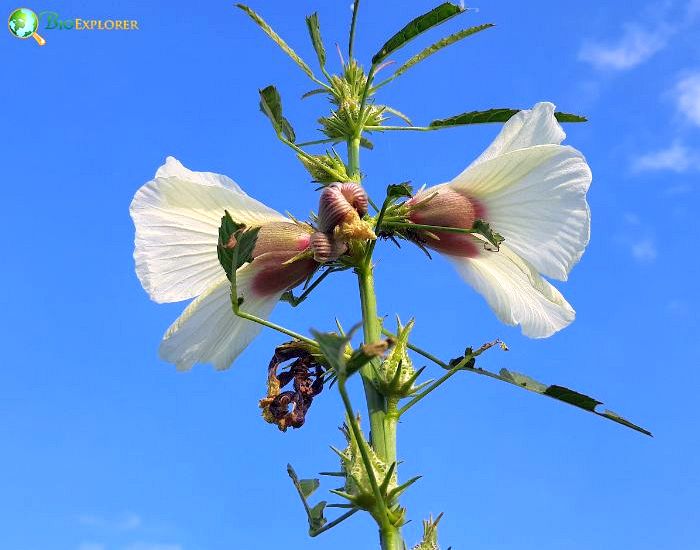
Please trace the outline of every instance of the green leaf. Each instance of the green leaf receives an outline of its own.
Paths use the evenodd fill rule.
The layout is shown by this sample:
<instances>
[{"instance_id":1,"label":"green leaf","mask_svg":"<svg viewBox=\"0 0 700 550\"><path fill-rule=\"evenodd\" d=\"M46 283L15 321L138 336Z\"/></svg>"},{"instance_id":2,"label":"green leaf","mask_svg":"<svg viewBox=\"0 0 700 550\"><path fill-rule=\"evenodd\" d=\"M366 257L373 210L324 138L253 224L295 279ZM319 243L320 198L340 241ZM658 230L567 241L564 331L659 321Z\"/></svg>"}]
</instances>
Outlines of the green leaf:
<instances>
[{"instance_id":1,"label":"green leaf","mask_svg":"<svg viewBox=\"0 0 700 550\"><path fill-rule=\"evenodd\" d=\"M463 12L464 8L449 2L445 2L426 13L414 19L392 36L372 58L372 64L375 65L379 63L392 53L402 47L417 36Z\"/></svg>"},{"instance_id":2,"label":"green leaf","mask_svg":"<svg viewBox=\"0 0 700 550\"><path fill-rule=\"evenodd\" d=\"M260 97L260 109L270 120L276 133L279 135L283 134L289 141L293 142L297 139L295 133L289 121L283 116L281 98L279 93L275 86L270 85L259 91Z\"/></svg>"},{"instance_id":3,"label":"green leaf","mask_svg":"<svg viewBox=\"0 0 700 550\"><path fill-rule=\"evenodd\" d=\"M387 197L394 200L403 197L409 198L412 197L412 186L407 182L399 184L392 184L388 186L386 191Z\"/></svg>"},{"instance_id":4,"label":"green leaf","mask_svg":"<svg viewBox=\"0 0 700 550\"><path fill-rule=\"evenodd\" d=\"M309 527L309 534L313 537L315 532L324 526L328 522L324 516L324 510L327 504L327 501L321 501L309 509L308 515Z\"/></svg>"},{"instance_id":5,"label":"green leaf","mask_svg":"<svg viewBox=\"0 0 700 550\"><path fill-rule=\"evenodd\" d=\"M228 278L231 279L233 273L245 263L252 261L252 254L257 240L257 236L260 228L258 227L247 229L245 224L235 222L227 210L222 218L219 230L219 240L217 246L217 252L220 263L226 273Z\"/></svg>"},{"instance_id":6,"label":"green leaf","mask_svg":"<svg viewBox=\"0 0 700 550\"><path fill-rule=\"evenodd\" d=\"M475 233L480 235L487 239L487 241L496 249L492 251L498 251L500 247L500 244L504 241L504 237L492 229L488 223L482 219L477 219L473 225L473 229Z\"/></svg>"},{"instance_id":7,"label":"green leaf","mask_svg":"<svg viewBox=\"0 0 700 550\"><path fill-rule=\"evenodd\" d=\"M325 67L326 59L326 54L320 32L320 26L317 12L315 12L311 15L306 17L306 21L312 43L317 55L321 67Z\"/></svg>"},{"instance_id":8,"label":"green leaf","mask_svg":"<svg viewBox=\"0 0 700 550\"><path fill-rule=\"evenodd\" d=\"M301 96L301 99L305 99L312 96L327 93L327 90L323 88L316 88L318 89L313 89L305 93Z\"/></svg>"},{"instance_id":9,"label":"green leaf","mask_svg":"<svg viewBox=\"0 0 700 550\"><path fill-rule=\"evenodd\" d=\"M487 376L498 379L539 394L564 402L620 424L649 436L652 436L651 432L641 427L630 422L614 412L607 410L600 412L595 409L603 403L586 395L562 386L554 385L548 386L529 377L503 368L498 375L482 369L469 369L474 372L487 375Z\"/></svg>"},{"instance_id":10,"label":"green leaf","mask_svg":"<svg viewBox=\"0 0 700 550\"><path fill-rule=\"evenodd\" d=\"M384 111L393 115L399 118L405 122L409 125L413 125L409 117L401 112L393 108L387 106L383 106Z\"/></svg>"},{"instance_id":11,"label":"green leaf","mask_svg":"<svg viewBox=\"0 0 700 550\"><path fill-rule=\"evenodd\" d=\"M328 333L316 331L312 329L312 334L318 343L321 352L327 360L329 364L337 374L345 374L346 370L345 351L350 339L349 337L342 337L336 333Z\"/></svg>"},{"instance_id":12,"label":"green leaf","mask_svg":"<svg viewBox=\"0 0 700 550\"><path fill-rule=\"evenodd\" d=\"M464 29L445 38L435 43L409 59L398 69L394 73L391 78L396 78L420 62L431 56L438 51L459 41L467 37L494 26L495 25L489 23Z\"/></svg>"},{"instance_id":13,"label":"green leaf","mask_svg":"<svg viewBox=\"0 0 700 550\"><path fill-rule=\"evenodd\" d=\"M240 3L235 5L248 14L255 23L281 48L306 74L313 79L315 78L311 69L296 53L254 10Z\"/></svg>"},{"instance_id":14,"label":"green leaf","mask_svg":"<svg viewBox=\"0 0 700 550\"><path fill-rule=\"evenodd\" d=\"M521 110L515 109L498 108L482 111L473 111L464 113L447 118L434 120L429 125L429 127L446 127L464 125L490 123L501 123L507 121ZM555 112L555 118L560 122L586 122L587 118L580 116L567 113Z\"/></svg>"},{"instance_id":15,"label":"green leaf","mask_svg":"<svg viewBox=\"0 0 700 550\"><path fill-rule=\"evenodd\" d=\"M299 484L300 488L305 498L307 498L312 495L315 491L320 485L320 479L300 479Z\"/></svg>"},{"instance_id":16,"label":"green leaf","mask_svg":"<svg viewBox=\"0 0 700 550\"><path fill-rule=\"evenodd\" d=\"M360 141L360 146L369 150L373 150L374 146L372 142L366 138L361 136Z\"/></svg>"}]
</instances>

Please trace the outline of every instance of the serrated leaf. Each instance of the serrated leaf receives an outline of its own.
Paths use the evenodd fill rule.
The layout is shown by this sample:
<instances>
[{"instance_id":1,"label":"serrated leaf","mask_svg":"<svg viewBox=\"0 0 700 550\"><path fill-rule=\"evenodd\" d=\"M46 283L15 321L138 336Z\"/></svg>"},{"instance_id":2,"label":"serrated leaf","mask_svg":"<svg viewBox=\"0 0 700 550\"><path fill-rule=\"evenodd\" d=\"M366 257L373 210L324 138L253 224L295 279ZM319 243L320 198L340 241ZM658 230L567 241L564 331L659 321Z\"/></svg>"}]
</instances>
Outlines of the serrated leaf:
<instances>
[{"instance_id":1,"label":"serrated leaf","mask_svg":"<svg viewBox=\"0 0 700 550\"><path fill-rule=\"evenodd\" d=\"M392 36L372 58L372 64L375 65L379 63L393 52L399 49L412 40L424 32L442 23L463 12L464 8L449 2L445 2L426 13L414 19Z\"/></svg>"},{"instance_id":2,"label":"serrated leaf","mask_svg":"<svg viewBox=\"0 0 700 550\"><path fill-rule=\"evenodd\" d=\"M464 29L445 38L435 43L409 59L392 75L392 79L399 76L420 62L434 54L438 51L455 43L467 37L494 26L495 25L489 23Z\"/></svg>"},{"instance_id":3,"label":"serrated leaf","mask_svg":"<svg viewBox=\"0 0 700 550\"><path fill-rule=\"evenodd\" d=\"M293 142L297 139L295 133L290 123L282 114L282 106L281 97L275 86L271 85L259 91L260 97L260 110L268 117L272 124L275 131L278 135L283 134L289 141Z\"/></svg>"},{"instance_id":4,"label":"serrated leaf","mask_svg":"<svg viewBox=\"0 0 700 550\"><path fill-rule=\"evenodd\" d=\"M318 88L309 91L305 93L301 96L301 99L305 99L312 96L327 93L327 90L323 88Z\"/></svg>"},{"instance_id":5,"label":"serrated leaf","mask_svg":"<svg viewBox=\"0 0 700 550\"><path fill-rule=\"evenodd\" d=\"M408 125L412 125L411 119L406 115L399 111L393 108L387 106L383 106L384 110L385 111L399 118L408 124Z\"/></svg>"},{"instance_id":6,"label":"serrated leaf","mask_svg":"<svg viewBox=\"0 0 700 550\"><path fill-rule=\"evenodd\" d=\"M504 237L492 229L488 223L482 219L477 219L474 223L472 228L476 234L483 236L496 249L493 251L498 251L501 243L504 241Z\"/></svg>"},{"instance_id":7,"label":"serrated leaf","mask_svg":"<svg viewBox=\"0 0 700 550\"><path fill-rule=\"evenodd\" d=\"M412 187L409 183L405 182L400 184L392 184L388 186L386 191L387 197L394 200L402 197L406 197L408 198L412 197Z\"/></svg>"},{"instance_id":8,"label":"serrated leaf","mask_svg":"<svg viewBox=\"0 0 700 550\"><path fill-rule=\"evenodd\" d=\"M299 484L300 488L305 498L307 498L312 495L315 491L320 485L320 479L300 479Z\"/></svg>"},{"instance_id":9,"label":"serrated leaf","mask_svg":"<svg viewBox=\"0 0 700 550\"><path fill-rule=\"evenodd\" d=\"M497 374L481 369L467 369L473 372L501 380L533 392L564 402L620 424L651 437L652 433L609 410L599 411L595 409L603 403L589 396L562 386L554 385L549 386L522 374L504 369Z\"/></svg>"},{"instance_id":10,"label":"serrated leaf","mask_svg":"<svg viewBox=\"0 0 700 550\"><path fill-rule=\"evenodd\" d=\"M326 54L320 31L320 25L317 12L315 12L311 15L306 17L306 21L312 43L317 55L321 67L325 67L326 59Z\"/></svg>"},{"instance_id":11,"label":"serrated leaf","mask_svg":"<svg viewBox=\"0 0 700 550\"><path fill-rule=\"evenodd\" d=\"M446 127L464 125L490 123L499 123L506 122L513 116L521 110L515 109L499 108L481 111L472 111L453 116L448 118L435 120L430 123L428 127ZM554 115L559 122L587 122L586 118L582 116L567 113L555 112Z\"/></svg>"},{"instance_id":12,"label":"serrated leaf","mask_svg":"<svg viewBox=\"0 0 700 550\"><path fill-rule=\"evenodd\" d=\"M239 3L235 5L249 15L254 22L284 51L309 77L314 78L312 70L296 53L262 18L262 17L249 7Z\"/></svg>"},{"instance_id":13,"label":"serrated leaf","mask_svg":"<svg viewBox=\"0 0 700 550\"><path fill-rule=\"evenodd\" d=\"M235 222L228 211L225 211L219 230L219 240L217 246L217 252L220 263L226 273L228 278L231 279L232 273L239 268L245 263L252 261L252 254L257 240L257 236L260 228L258 227L247 229L245 224Z\"/></svg>"}]
</instances>

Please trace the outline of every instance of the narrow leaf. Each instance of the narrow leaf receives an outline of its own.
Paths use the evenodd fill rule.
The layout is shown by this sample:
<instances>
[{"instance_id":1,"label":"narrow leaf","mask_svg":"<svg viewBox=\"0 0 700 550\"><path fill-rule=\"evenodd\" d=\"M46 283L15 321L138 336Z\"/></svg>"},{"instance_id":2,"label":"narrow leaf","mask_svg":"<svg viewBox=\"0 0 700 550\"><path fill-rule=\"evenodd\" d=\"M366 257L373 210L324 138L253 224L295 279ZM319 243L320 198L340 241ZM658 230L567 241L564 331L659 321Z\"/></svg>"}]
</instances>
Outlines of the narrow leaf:
<instances>
[{"instance_id":1,"label":"narrow leaf","mask_svg":"<svg viewBox=\"0 0 700 550\"><path fill-rule=\"evenodd\" d=\"M438 51L459 41L467 37L494 26L495 25L489 23L465 29L446 37L430 46L411 58L395 71L391 78L396 78L420 62L431 56Z\"/></svg>"},{"instance_id":2,"label":"narrow leaf","mask_svg":"<svg viewBox=\"0 0 700 550\"><path fill-rule=\"evenodd\" d=\"M277 89L271 85L259 91L260 97L260 109L270 120L277 135L283 134L289 141L293 142L297 139L293 128L287 119L283 116L281 98Z\"/></svg>"},{"instance_id":3,"label":"narrow leaf","mask_svg":"<svg viewBox=\"0 0 700 550\"><path fill-rule=\"evenodd\" d=\"M474 124L491 123L501 123L507 121L521 110L515 109L498 108L482 111L473 111L464 113L447 118L434 120L429 125L429 127L445 127ZM560 122L587 122L586 118L582 116L567 113L555 112L555 118Z\"/></svg>"},{"instance_id":4,"label":"narrow leaf","mask_svg":"<svg viewBox=\"0 0 700 550\"><path fill-rule=\"evenodd\" d=\"M253 10L247 6L239 3L235 5L249 15L254 22L284 51L309 77L314 78L312 70L280 36Z\"/></svg>"},{"instance_id":5,"label":"narrow leaf","mask_svg":"<svg viewBox=\"0 0 700 550\"><path fill-rule=\"evenodd\" d=\"M306 17L306 21L312 43L317 55L321 67L325 67L326 59L326 54L320 32L320 25L317 12L315 12L311 15Z\"/></svg>"},{"instance_id":6,"label":"narrow leaf","mask_svg":"<svg viewBox=\"0 0 700 550\"><path fill-rule=\"evenodd\" d=\"M562 386L554 385L548 386L529 377L503 368L498 375L482 369L469 369L471 371L504 381L536 393L550 397L577 407L630 428L646 435L651 436L651 432L641 427L630 422L614 412L607 410L600 412L595 409L603 403L586 395Z\"/></svg>"},{"instance_id":7,"label":"narrow leaf","mask_svg":"<svg viewBox=\"0 0 700 550\"><path fill-rule=\"evenodd\" d=\"M399 118L405 122L410 125L412 125L412 123L409 117L401 112L393 108L386 106L384 106L384 111L385 111Z\"/></svg>"},{"instance_id":8,"label":"narrow leaf","mask_svg":"<svg viewBox=\"0 0 700 550\"><path fill-rule=\"evenodd\" d=\"M308 91L301 96L302 100L312 96L320 94L323 94L327 92L327 90L323 88L319 88Z\"/></svg>"},{"instance_id":9,"label":"narrow leaf","mask_svg":"<svg viewBox=\"0 0 700 550\"><path fill-rule=\"evenodd\" d=\"M374 146L372 142L366 138L361 136L360 141L360 146L369 150L373 150Z\"/></svg>"},{"instance_id":10,"label":"narrow leaf","mask_svg":"<svg viewBox=\"0 0 700 550\"><path fill-rule=\"evenodd\" d=\"M410 41L426 31L442 23L463 12L464 8L449 2L445 2L426 13L414 19L392 36L372 58L372 64L376 65L393 52L401 48Z\"/></svg>"}]
</instances>

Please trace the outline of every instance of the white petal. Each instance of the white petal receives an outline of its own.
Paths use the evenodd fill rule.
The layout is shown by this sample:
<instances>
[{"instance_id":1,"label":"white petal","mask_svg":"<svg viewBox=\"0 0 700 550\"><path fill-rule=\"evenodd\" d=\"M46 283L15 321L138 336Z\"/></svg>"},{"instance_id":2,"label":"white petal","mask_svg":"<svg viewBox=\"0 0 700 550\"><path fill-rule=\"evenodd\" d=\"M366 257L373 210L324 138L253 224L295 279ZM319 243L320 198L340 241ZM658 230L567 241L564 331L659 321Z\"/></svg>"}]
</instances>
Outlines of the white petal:
<instances>
[{"instance_id":1,"label":"white petal","mask_svg":"<svg viewBox=\"0 0 700 550\"><path fill-rule=\"evenodd\" d=\"M540 338L547 337L569 325L575 319L575 311L556 288L540 277L533 267L502 244L499 252L484 251L481 255L475 258L451 258L461 276L483 296L501 321L509 325L521 325L523 334L532 338Z\"/></svg>"},{"instance_id":2,"label":"white petal","mask_svg":"<svg viewBox=\"0 0 700 550\"><path fill-rule=\"evenodd\" d=\"M130 212L136 228L134 256L137 274L144 288L154 300L161 303L185 300L198 295L220 278L222 270L218 263L216 247L220 222L225 209L238 221L251 225L258 225L271 221L287 220L282 215L245 194L233 181L222 175L188 170L172 157L168 157L166 164L158 170L156 177L138 190L130 206Z\"/></svg>"},{"instance_id":3,"label":"white petal","mask_svg":"<svg viewBox=\"0 0 700 550\"><path fill-rule=\"evenodd\" d=\"M491 144L469 167L473 166L514 150L538 145L551 144L559 144L565 139L565 134L561 126L554 116L555 105L548 102L536 103L532 110L523 110L517 113L506 122L501 131Z\"/></svg>"},{"instance_id":4,"label":"white petal","mask_svg":"<svg viewBox=\"0 0 700 550\"><path fill-rule=\"evenodd\" d=\"M582 153L570 147L557 145L540 145L510 152L469 168L449 184L455 189L480 200L485 208L485 217L495 230L504 236L508 247L530 262L543 275L565 281L569 272L581 257L589 241L590 229L590 214L585 197L593 177Z\"/></svg>"},{"instance_id":5,"label":"white petal","mask_svg":"<svg viewBox=\"0 0 700 550\"><path fill-rule=\"evenodd\" d=\"M190 304L164 335L160 348L161 358L176 365L178 370L189 370L195 363L212 364L218 371L228 368L234 360L260 332L261 325L235 316L232 310L230 296L230 283L224 277ZM253 273L249 264L237 270L237 288L239 295L245 299L241 309L262 318L267 318L279 299L279 295L258 298L250 289Z\"/></svg>"}]
</instances>

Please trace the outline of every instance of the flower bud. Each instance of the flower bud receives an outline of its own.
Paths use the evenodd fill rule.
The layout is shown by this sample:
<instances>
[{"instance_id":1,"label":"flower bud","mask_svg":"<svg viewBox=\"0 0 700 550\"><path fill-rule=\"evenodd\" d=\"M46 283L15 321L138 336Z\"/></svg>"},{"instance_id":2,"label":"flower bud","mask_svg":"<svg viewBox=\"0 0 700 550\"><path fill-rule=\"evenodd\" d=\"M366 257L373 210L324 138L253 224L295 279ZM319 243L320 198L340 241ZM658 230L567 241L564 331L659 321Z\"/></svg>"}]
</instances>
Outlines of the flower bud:
<instances>
[{"instance_id":1,"label":"flower bud","mask_svg":"<svg viewBox=\"0 0 700 550\"><path fill-rule=\"evenodd\" d=\"M484 217L484 206L474 198L462 194L445 185L422 190L405 204L409 207L408 219L412 222L417 224L466 229L472 229L475 221ZM438 251L452 256L471 257L478 255L479 251L480 241L472 235L439 231L430 232L419 229L418 233L424 244Z\"/></svg>"},{"instance_id":2,"label":"flower bud","mask_svg":"<svg viewBox=\"0 0 700 550\"><path fill-rule=\"evenodd\" d=\"M367 213L368 199L365 190L357 183L351 182L347 183L335 183L326 187L321 194L319 206L318 220L319 230L324 233L336 232L343 238L347 240L354 239L372 239L376 238L370 226L360 218Z\"/></svg>"},{"instance_id":3,"label":"flower bud","mask_svg":"<svg viewBox=\"0 0 700 550\"><path fill-rule=\"evenodd\" d=\"M298 223L280 221L282 222L273 222L262 225L259 229L255 246L253 253L253 258L269 252L288 252L294 254L301 252L307 249L310 245L312 229L309 225Z\"/></svg>"},{"instance_id":4,"label":"flower bud","mask_svg":"<svg viewBox=\"0 0 700 550\"><path fill-rule=\"evenodd\" d=\"M318 267L318 263L310 256L297 258L299 252L294 251L290 252L267 252L259 256L255 257L251 265L255 270L252 287L255 293L260 296L267 296L284 292L293 288L307 279Z\"/></svg>"},{"instance_id":5,"label":"flower bud","mask_svg":"<svg viewBox=\"0 0 700 550\"><path fill-rule=\"evenodd\" d=\"M314 260L320 263L324 263L336 260L347 250L347 245L333 235L329 235L321 232L314 232L310 238L310 245L314 255Z\"/></svg>"}]
</instances>

